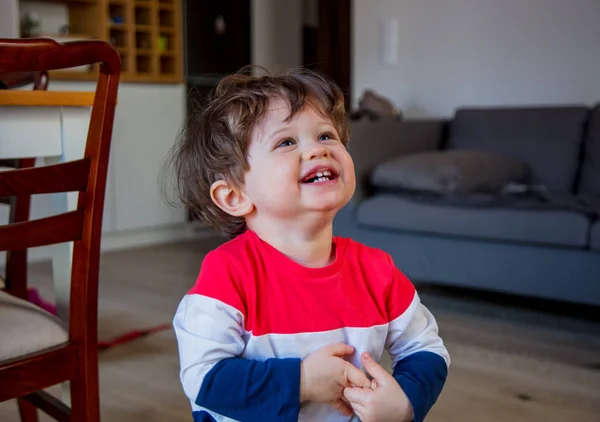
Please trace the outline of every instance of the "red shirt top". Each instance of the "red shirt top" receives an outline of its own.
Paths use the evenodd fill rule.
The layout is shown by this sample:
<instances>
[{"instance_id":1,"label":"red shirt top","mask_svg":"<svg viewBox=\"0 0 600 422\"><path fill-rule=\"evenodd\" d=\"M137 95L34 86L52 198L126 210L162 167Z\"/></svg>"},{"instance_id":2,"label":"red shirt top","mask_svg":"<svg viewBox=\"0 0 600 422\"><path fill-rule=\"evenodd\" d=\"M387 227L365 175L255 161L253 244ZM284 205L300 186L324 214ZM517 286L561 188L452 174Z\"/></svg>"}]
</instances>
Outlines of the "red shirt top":
<instances>
[{"instance_id":1,"label":"red shirt top","mask_svg":"<svg viewBox=\"0 0 600 422\"><path fill-rule=\"evenodd\" d=\"M244 316L244 328L254 336L269 334L288 334L327 331L346 327L363 328L386 324L401 316L412 302L415 295L414 285L393 265L391 257L383 251L363 245L347 238L333 237L335 257L331 264L321 268L307 268L295 262L261 239L252 231L248 231L206 255L196 284L189 293L214 298L235 308Z\"/></svg>"}]
</instances>

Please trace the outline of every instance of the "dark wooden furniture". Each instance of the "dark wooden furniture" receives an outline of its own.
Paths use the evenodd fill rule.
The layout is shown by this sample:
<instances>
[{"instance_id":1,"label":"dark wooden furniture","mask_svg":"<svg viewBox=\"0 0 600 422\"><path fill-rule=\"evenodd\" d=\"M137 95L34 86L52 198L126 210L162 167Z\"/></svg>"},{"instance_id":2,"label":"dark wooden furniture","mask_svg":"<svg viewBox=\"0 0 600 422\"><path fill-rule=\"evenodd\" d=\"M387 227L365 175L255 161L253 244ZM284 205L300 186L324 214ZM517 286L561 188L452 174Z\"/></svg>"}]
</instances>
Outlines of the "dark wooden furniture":
<instances>
[{"instance_id":1,"label":"dark wooden furniture","mask_svg":"<svg viewBox=\"0 0 600 422\"><path fill-rule=\"evenodd\" d=\"M4 277L5 291L23 299L28 299L27 282L27 250L25 250L8 251L6 258L6 269ZM34 91L46 90L48 85L48 75L46 71L34 71L32 72L16 72L4 74L0 74L0 89L13 89L20 88L31 84ZM10 207L9 222L14 223L28 221L30 213L31 195L19 195L21 196L0 197L0 203L6 204ZM11 168L26 168L35 166L35 158L22 158L20 159L6 160L0 159L0 167Z\"/></svg>"},{"instance_id":2,"label":"dark wooden furniture","mask_svg":"<svg viewBox=\"0 0 600 422\"><path fill-rule=\"evenodd\" d=\"M0 361L0 401L19 398L22 421L37 421L36 406L59 421L96 421L100 419L98 380L97 334L97 303L101 226L111 137L120 71L120 58L115 49L103 41L85 41L62 44L42 39L0 40L0 73L62 69L93 63L101 63L84 155L82 159L50 166L0 171L0 196L12 196L79 191L77 210L45 218L0 226L0 251L18 250L70 241L74 241L71 284L68 334L62 343ZM22 300L0 291L0 313L13 310L17 307L27 316L27 309L51 322L52 316ZM16 342L32 340L26 333L9 338L4 334L9 323L13 335L21 320L0 318L0 356L7 356L3 349L14 347ZM71 408L40 390L70 380ZM56 329L57 323L52 321L52 328ZM1 309L8 303L8 310Z\"/></svg>"},{"instance_id":3,"label":"dark wooden furniture","mask_svg":"<svg viewBox=\"0 0 600 422\"><path fill-rule=\"evenodd\" d=\"M22 87L31 84L33 85L33 90L46 90L48 85L48 73L45 71L32 71L30 72L13 72L0 74L0 89L13 89Z\"/></svg>"},{"instance_id":4,"label":"dark wooden furniture","mask_svg":"<svg viewBox=\"0 0 600 422\"><path fill-rule=\"evenodd\" d=\"M23 299L28 299L27 282L27 249L7 251L4 279L4 290L9 293ZM28 221L30 212L31 195L24 194L16 196L0 197L0 203L6 204L10 207L9 220L10 224ZM36 159L30 158L25 159L11 160L0 160L0 167L15 168L15 169L33 167Z\"/></svg>"}]
</instances>

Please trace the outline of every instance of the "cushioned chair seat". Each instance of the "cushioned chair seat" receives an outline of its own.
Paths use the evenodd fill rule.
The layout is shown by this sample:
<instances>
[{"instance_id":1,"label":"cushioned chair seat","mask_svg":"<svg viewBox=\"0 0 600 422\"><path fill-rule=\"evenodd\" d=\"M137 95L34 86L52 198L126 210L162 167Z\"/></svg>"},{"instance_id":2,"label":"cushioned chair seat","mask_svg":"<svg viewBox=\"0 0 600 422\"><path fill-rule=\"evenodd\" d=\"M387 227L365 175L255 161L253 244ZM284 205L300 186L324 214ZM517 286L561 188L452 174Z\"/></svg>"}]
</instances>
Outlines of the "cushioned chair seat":
<instances>
[{"instance_id":1,"label":"cushioned chair seat","mask_svg":"<svg viewBox=\"0 0 600 422\"><path fill-rule=\"evenodd\" d=\"M590 238L590 247L595 250L600 251L600 220L599 220L594 223L594 224L591 229Z\"/></svg>"},{"instance_id":2,"label":"cushioned chair seat","mask_svg":"<svg viewBox=\"0 0 600 422\"><path fill-rule=\"evenodd\" d=\"M360 224L387 229L396 229L430 233L437 235L462 236L474 238L555 245L559 246L586 247L590 221L584 214L573 211L563 210L518 209L514 208L484 207L478 208L426 203L386 194L381 194L364 201L357 210L357 219Z\"/></svg>"},{"instance_id":3,"label":"cushioned chair seat","mask_svg":"<svg viewBox=\"0 0 600 422\"><path fill-rule=\"evenodd\" d=\"M64 325L59 319L34 305L30 303L0 291L0 340L0 361L3 361L56 346L68 342L68 333Z\"/></svg>"}]
</instances>

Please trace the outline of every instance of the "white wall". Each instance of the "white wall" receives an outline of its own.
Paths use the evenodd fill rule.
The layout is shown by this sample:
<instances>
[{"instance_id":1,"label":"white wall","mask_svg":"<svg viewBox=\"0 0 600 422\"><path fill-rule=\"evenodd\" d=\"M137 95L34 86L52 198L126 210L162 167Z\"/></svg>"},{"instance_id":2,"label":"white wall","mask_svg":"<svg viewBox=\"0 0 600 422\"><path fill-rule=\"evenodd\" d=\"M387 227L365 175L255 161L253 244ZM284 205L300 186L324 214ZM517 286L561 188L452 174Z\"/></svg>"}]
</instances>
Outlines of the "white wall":
<instances>
[{"instance_id":1,"label":"white wall","mask_svg":"<svg viewBox=\"0 0 600 422\"><path fill-rule=\"evenodd\" d=\"M21 1L19 4L19 15L22 16L29 12L37 15L41 19L40 24L40 36L47 35L53 35L58 34L60 29L63 25L68 24L69 19L68 16L69 14L67 4L45 2L25 1Z\"/></svg>"},{"instance_id":2,"label":"white wall","mask_svg":"<svg viewBox=\"0 0 600 422\"><path fill-rule=\"evenodd\" d=\"M115 201L118 209L123 211L116 213L115 230L125 230L151 228L156 226L182 223L186 221L185 209L174 209L167 205L160 194L159 187L160 172L166 157L185 118L185 86L180 84L122 84L119 90L119 101L114 124L113 162L115 166Z\"/></svg>"},{"instance_id":3,"label":"white wall","mask_svg":"<svg viewBox=\"0 0 600 422\"><path fill-rule=\"evenodd\" d=\"M272 72L284 71L290 68L300 66L302 62L302 0L253 0L252 5L252 63L266 68Z\"/></svg>"},{"instance_id":4,"label":"white wall","mask_svg":"<svg viewBox=\"0 0 600 422\"><path fill-rule=\"evenodd\" d=\"M0 10L2 11L0 14L0 38L16 38L19 34L19 22L18 13L19 11L18 0L0 0Z\"/></svg>"},{"instance_id":5,"label":"white wall","mask_svg":"<svg viewBox=\"0 0 600 422\"><path fill-rule=\"evenodd\" d=\"M409 116L449 116L458 105L500 105L554 103L579 103L592 104L600 100L600 0L588 0L354 0L353 35L353 99L355 103L365 89L371 88L390 98ZM384 66L379 62L378 25L386 17L397 18L399 23L398 60L396 65Z\"/></svg>"}]
</instances>

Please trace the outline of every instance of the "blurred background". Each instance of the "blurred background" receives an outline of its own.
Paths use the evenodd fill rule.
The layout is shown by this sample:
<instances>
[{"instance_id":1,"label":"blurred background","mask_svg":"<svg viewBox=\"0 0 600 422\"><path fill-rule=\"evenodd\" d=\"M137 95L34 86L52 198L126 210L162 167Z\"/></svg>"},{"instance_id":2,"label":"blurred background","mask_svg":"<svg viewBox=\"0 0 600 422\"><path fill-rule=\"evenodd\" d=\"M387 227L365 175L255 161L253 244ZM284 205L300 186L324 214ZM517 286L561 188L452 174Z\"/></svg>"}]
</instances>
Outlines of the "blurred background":
<instances>
[{"instance_id":1,"label":"blurred background","mask_svg":"<svg viewBox=\"0 0 600 422\"><path fill-rule=\"evenodd\" d=\"M252 63L274 72L304 66L330 76L345 92L351 131L350 151L355 161L358 183L356 196L335 220L335 233L384 249L417 286L423 301L436 316L453 361L448 382L427 421L600 421L600 1L594 0L127 0L0 0L0 37L51 37L57 40L100 39L112 43L122 57L122 74L114 127L104 213L99 309L99 336L108 342L134 330L162 329L100 351L101 414L106 421L190 421L190 408L179 383L177 346L169 324L180 299L194 283L204 255L224 241L183 209L169 206L159 192L160 169L180 128L224 76ZM49 73L48 91L94 91L97 67L84 67ZM49 304L53 299L50 252L42 248L30 252L30 283ZM50 215L55 211L51 196L37 195L31 205L32 219ZM0 421L19 421L15 402L0 403ZM8 219L9 209L0 204L0 222Z\"/></svg>"}]
</instances>

